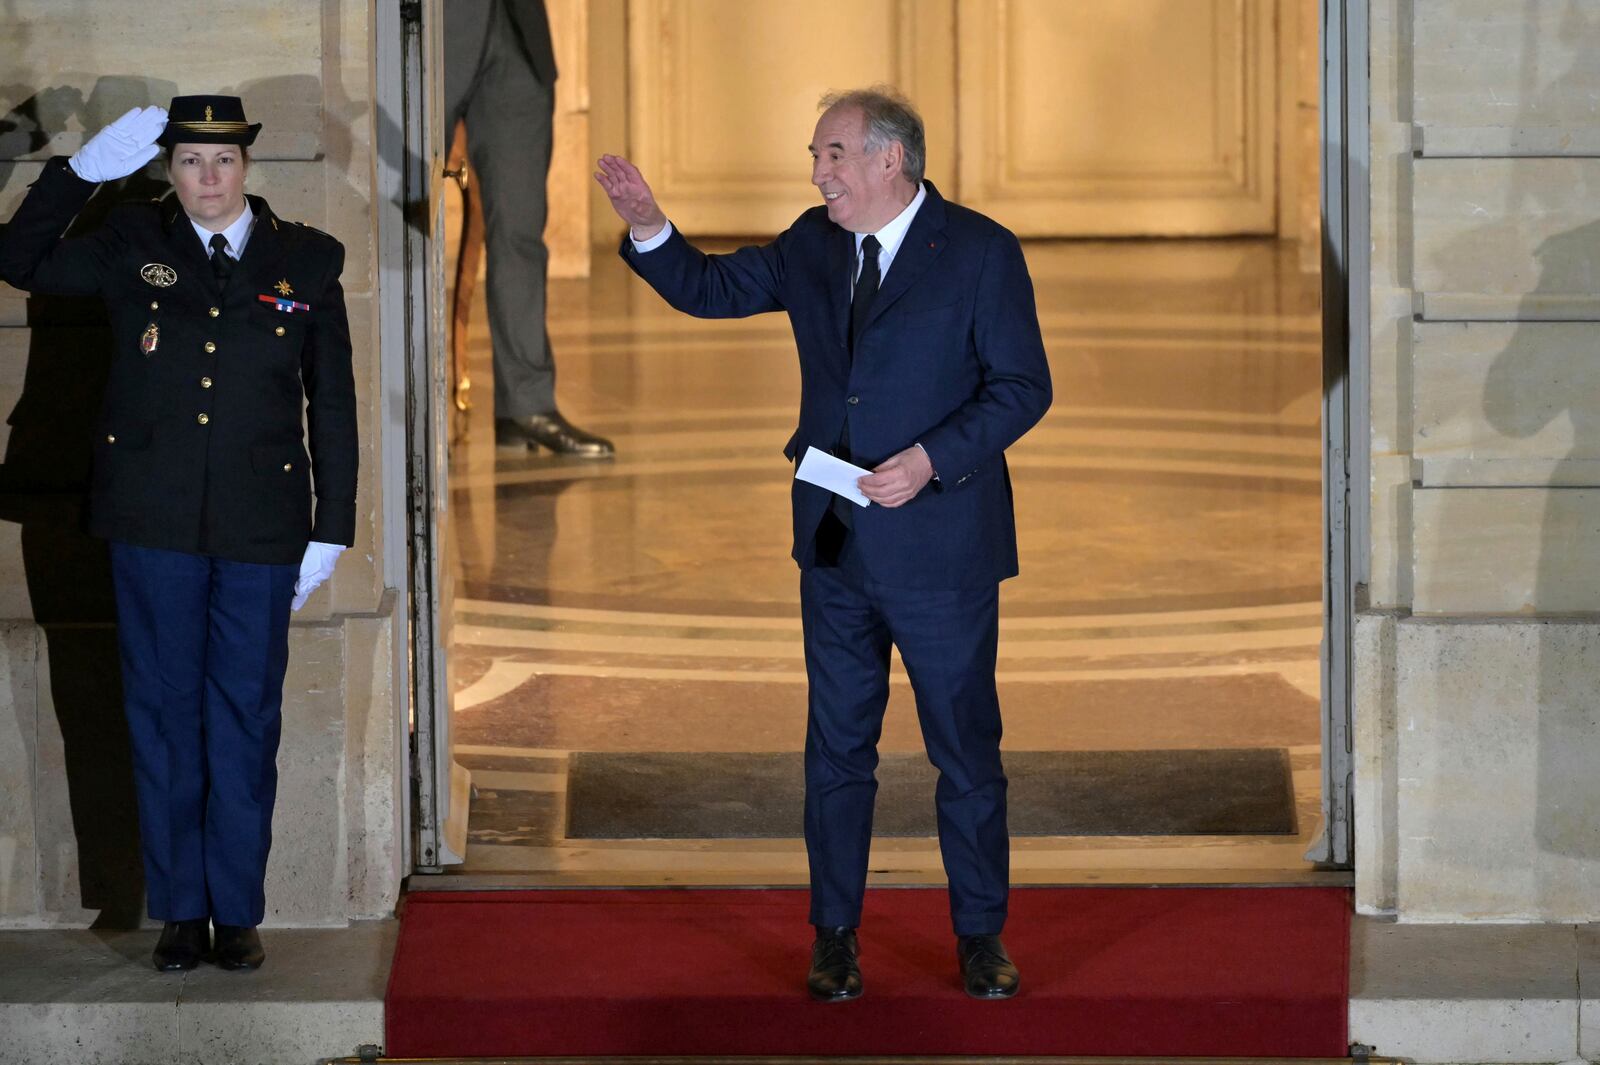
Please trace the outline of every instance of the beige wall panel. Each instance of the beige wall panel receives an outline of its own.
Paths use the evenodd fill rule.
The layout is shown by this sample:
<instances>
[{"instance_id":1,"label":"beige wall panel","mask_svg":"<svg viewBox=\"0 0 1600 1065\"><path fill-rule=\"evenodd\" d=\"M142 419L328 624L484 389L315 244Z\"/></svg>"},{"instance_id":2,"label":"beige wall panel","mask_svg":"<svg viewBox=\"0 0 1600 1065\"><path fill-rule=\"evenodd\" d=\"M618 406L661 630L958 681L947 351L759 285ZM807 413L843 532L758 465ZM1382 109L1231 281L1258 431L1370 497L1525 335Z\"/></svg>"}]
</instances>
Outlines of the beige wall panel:
<instances>
[{"instance_id":1,"label":"beige wall panel","mask_svg":"<svg viewBox=\"0 0 1600 1065\"><path fill-rule=\"evenodd\" d=\"M1429 144L1434 127L1551 127L1565 129L1600 126L1600 65L1593 60L1600 47L1600 2L1593 0L1457 0L1426 2L1405 5L1413 18L1415 121L1425 127L1424 144Z\"/></svg>"},{"instance_id":2,"label":"beige wall panel","mask_svg":"<svg viewBox=\"0 0 1600 1065\"><path fill-rule=\"evenodd\" d=\"M1416 323L1413 348L1415 372L1415 455L1423 462L1423 484L1600 484L1600 365L1593 356L1600 344L1600 322L1451 323Z\"/></svg>"},{"instance_id":3,"label":"beige wall panel","mask_svg":"<svg viewBox=\"0 0 1600 1065\"><path fill-rule=\"evenodd\" d=\"M1468 624L1405 619L1399 622L1396 730L1397 763L1398 906L1403 919L1588 921L1600 916L1600 790L1593 786L1595 764L1600 764L1600 703L1593 680L1600 672L1600 625L1576 621L1508 621Z\"/></svg>"},{"instance_id":4,"label":"beige wall panel","mask_svg":"<svg viewBox=\"0 0 1600 1065\"><path fill-rule=\"evenodd\" d=\"M552 163L546 183L549 209L545 239L549 254L549 277L589 277L591 248L589 202L594 160L590 144L589 0L553 0L546 4L559 75L556 84Z\"/></svg>"},{"instance_id":5,"label":"beige wall panel","mask_svg":"<svg viewBox=\"0 0 1600 1065\"><path fill-rule=\"evenodd\" d=\"M631 157L628 120L630 73L628 50L628 6L626 0L590 0L588 7L589 32L587 61L591 148L592 158L607 153ZM588 185L590 201L591 233L597 254L613 254L626 227L615 214L603 190L590 176Z\"/></svg>"},{"instance_id":6,"label":"beige wall panel","mask_svg":"<svg viewBox=\"0 0 1600 1065\"><path fill-rule=\"evenodd\" d=\"M108 3L85 0L21 0L6 7L7 32L0 36L0 70L6 71L6 86L0 89L0 106L19 128L0 136L0 159L74 150L83 138L134 106L168 103L173 94L231 93L243 96L248 116L268 123L258 142L263 154L312 154L320 140L323 106L323 8L319 3L288 3L265 9L247 0L213 0L202 9L180 12L160 0ZM173 33L181 29L183 47L173 47Z\"/></svg>"},{"instance_id":7,"label":"beige wall panel","mask_svg":"<svg viewBox=\"0 0 1600 1065\"><path fill-rule=\"evenodd\" d=\"M1424 488L1413 491L1415 560L1413 609L1417 614L1468 615L1564 614L1591 612L1600 601L1600 490L1573 488Z\"/></svg>"},{"instance_id":8,"label":"beige wall panel","mask_svg":"<svg viewBox=\"0 0 1600 1065\"><path fill-rule=\"evenodd\" d=\"M1600 318L1600 210L1600 159L1421 159L1415 161L1413 187L1415 284L1425 318L1529 319L1534 318Z\"/></svg>"},{"instance_id":9,"label":"beige wall panel","mask_svg":"<svg viewBox=\"0 0 1600 1065\"><path fill-rule=\"evenodd\" d=\"M1049 0L962 0L960 7L961 199L1024 235L1188 235L1274 232L1276 217L1277 86L1274 5L1263 0L1128 0L1115 5Z\"/></svg>"},{"instance_id":10,"label":"beige wall panel","mask_svg":"<svg viewBox=\"0 0 1600 1065\"><path fill-rule=\"evenodd\" d=\"M630 137L633 156L672 221L692 235L777 233L821 199L809 182L810 160L806 150L818 116L815 103L824 92L887 81L895 84L917 104L928 128L930 179L948 189L953 169L953 21L947 0L826 0L806 6L762 0L638 0L630 6Z\"/></svg>"}]
</instances>

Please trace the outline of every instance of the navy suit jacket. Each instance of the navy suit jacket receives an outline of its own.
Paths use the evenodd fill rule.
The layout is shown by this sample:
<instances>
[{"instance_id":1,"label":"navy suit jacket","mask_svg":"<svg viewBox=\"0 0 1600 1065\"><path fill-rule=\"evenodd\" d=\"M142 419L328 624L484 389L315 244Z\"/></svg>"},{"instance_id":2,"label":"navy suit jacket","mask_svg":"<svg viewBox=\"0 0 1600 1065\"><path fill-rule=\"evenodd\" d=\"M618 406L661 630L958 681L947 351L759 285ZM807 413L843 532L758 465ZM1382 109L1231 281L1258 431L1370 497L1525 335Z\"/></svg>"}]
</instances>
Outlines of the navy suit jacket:
<instances>
[{"instance_id":1,"label":"navy suit jacket","mask_svg":"<svg viewBox=\"0 0 1600 1065\"><path fill-rule=\"evenodd\" d=\"M929 181L926 195L882 282L852 359L848 337L855 252L854 234L831 222L823 205L807 211L771 243L721 255L702 254L676 230L662 247L640 254L626 235L620 251L629 265L673 307L701 318L743 317L772 310L789 313L803 376L799 423L784 452L793 461L810 445L829 452L848 419L851 460L867 469L920 442L939 478L899 509L874 506L852 510L855 547L872 578L892 587L939 589L1002 580L1018 572L1012 492L1004 451L1042 417L1051 402L1051 382L1027 267L1017 237L993 220L943 199ZM830 492L796 479L793 486L794 557L803 570L813 565L815 532L830 503Z\"/></svg>"}]
</instances>

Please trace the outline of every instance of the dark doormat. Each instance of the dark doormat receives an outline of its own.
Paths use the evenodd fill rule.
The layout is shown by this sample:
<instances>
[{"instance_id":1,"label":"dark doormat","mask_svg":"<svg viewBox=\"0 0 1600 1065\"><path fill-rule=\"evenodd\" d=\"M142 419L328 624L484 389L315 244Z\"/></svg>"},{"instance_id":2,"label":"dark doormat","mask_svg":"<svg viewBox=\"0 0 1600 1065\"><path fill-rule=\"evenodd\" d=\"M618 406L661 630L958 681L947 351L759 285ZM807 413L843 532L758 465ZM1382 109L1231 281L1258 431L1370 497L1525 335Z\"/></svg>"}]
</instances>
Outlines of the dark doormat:
<instances>
[{"instance_id":1,"label":"dark doormat","mask_svg":"<svg viewBox=\"0 0 1600 1065\"><path fill-rule=\"evenodd\" d=\"M1283 748L1131 751L1022 751L1005 753L1009 828L1015 836L1293 835L1297 829L1288 753ZM788 838L802 835L804 771L801 753L572 753L568 769L568 839L695 838ZM874 835L910 838L936 835L934 792L937 775L922 753L886 753L879 762Z\"/></svg>"}]
</instances>

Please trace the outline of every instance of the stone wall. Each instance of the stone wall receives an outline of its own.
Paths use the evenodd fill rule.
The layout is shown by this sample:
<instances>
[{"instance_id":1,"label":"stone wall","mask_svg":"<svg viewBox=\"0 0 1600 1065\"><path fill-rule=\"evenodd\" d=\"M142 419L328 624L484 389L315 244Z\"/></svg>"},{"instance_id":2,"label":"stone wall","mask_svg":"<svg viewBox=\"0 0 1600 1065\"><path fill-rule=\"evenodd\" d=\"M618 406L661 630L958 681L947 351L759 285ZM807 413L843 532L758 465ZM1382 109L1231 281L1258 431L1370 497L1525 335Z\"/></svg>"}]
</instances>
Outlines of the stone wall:
<instances>
[{"instance_id":1,"label":"stone wall","mask_svg":"<svg viewBox=\"0 0 1600 1065\"><path fill-rule=\"evenodd\" d=\"M1595 0L1373 0L1371 5L1372 397L1372 537L1370 610L1356 624L1357 901L1362 910L1414 920L1595 920L1600 911L1600 614L1600 379L1600 108L1600 3Z\"/></svg>"},{"instance_id":2,"label":"stone wall","mask_svg":"<svg viewBox=\"0 0 1600 1065\"><path fill-rule=\"evenodd\" d=\"M251 119L264 122L247 182L278 214L332 232L347 248L344 283L354 343L362 461L357 544L342 557L335 576L294 619L268 898L270 924L333 924L392 911L401 875L404 692L394 670L398 599L384 581L378 373L373 141L380 114L373 101L371 11L363 0L294 0L268 8L241 0L94 3L89 0L16 0L0 22L0 218L8 218L49 155L70 153L89 134L133 106L166 103L174 93L241 94ZM26 297L0 285L0 518L0 927L127 924L141 919L143 906L126 730L122 718L109 574L103 546L80 533L81 494L108 338L95 304ZM163 180L159 164L116 189L104 189L89 214L114 195L160 195Z\"/></svg>"}]
</instances>

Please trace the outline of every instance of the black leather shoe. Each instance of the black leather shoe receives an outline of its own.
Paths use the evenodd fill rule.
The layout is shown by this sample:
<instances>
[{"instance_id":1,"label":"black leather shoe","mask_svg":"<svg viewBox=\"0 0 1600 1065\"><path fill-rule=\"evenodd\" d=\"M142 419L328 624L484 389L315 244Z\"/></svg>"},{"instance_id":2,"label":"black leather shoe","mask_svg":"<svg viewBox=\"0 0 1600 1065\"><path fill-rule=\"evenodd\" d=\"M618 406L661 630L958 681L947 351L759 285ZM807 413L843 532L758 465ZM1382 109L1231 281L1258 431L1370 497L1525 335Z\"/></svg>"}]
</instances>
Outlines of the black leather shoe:
<instances>
[{"instance_id":1,"label":"black leather shoe","mask_svg":"<svg viewBox=\"0 0 1600 1065\"><path fill-rule=\"evenodd\" d=\"M572 425L558 411L515 418L495 418L496 447L521 450L542 446L559 455L587 458L608 458L614 456L615 448L611 441L587 432Z\"/></svg>"},{"instance_id":2,"label":"black leather shoe","mask_svg":"<svg viewBox=\"0 0 1600 1065\"><path fill-rule=\"evenodd\" d=\"M1001 999L1013 997L1020 987L1020 976L1016 967L1010 960L998 935L958 936L958 957L965 989L969 996L980 999Z\"/></svg>"},{"instance_id":3,"label":"black leather shoe","mask_svg":"<svg viewBox=\"0 0 1600 1065\"><path fill-rule=\"evenodd\" d=\"M847 927L824 928L819 926L816 930L817 936L812 946L812 964L807 979L807 987L813 997L822 1001L835 1002L851 1000L862 996L863 986L858 960L859 947L855 929Z\"/></svg>"},{"instance_id":4,"label":"black leather shoe","mask_svg":"<svg viewBox=\"0 0 1600 1065\"><path fill-rule=\"evenodd\" d=\"M215 931L215 962L221 968L227 970L254 970L259 968L264 960L264 952L259 935L254 927L242 927L217 924Z\"/></svg>"},{"instance_id":5,"label":"black leather shoe","mask_svg":"<svg viewBox=\"0 0 1600 1065\"><path fill-rule=\"evenodd\" d=\"M169 972L194 970L210 949L210 925L208 917L174 922L166 922L152 956L153 965L158 971Z\"/></svg>"}]
</instances>

